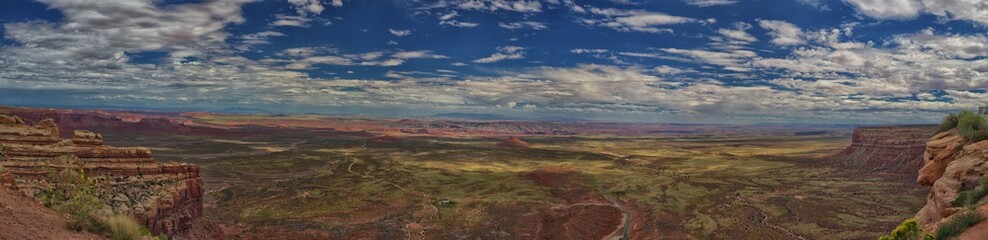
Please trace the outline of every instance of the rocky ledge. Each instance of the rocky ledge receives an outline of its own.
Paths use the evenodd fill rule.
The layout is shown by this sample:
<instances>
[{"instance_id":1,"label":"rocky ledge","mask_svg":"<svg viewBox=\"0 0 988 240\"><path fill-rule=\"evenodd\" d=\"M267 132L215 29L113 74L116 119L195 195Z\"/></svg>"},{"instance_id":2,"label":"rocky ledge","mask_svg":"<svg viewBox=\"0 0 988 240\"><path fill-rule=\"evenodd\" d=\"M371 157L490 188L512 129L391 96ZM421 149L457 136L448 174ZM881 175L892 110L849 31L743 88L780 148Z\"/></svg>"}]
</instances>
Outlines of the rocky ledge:
<instances>
[{"instance_id":1,"label":"rocky ledge","mask_svg":"<svg viewBox=\"0 0 988 240\"><path fill-rule=\"evenodd\" d=\"M102 185L99 193L108 206L101 212L108 214L130 214L156 234L174 235L189 228L192 222L201 215L203 190L199 169L196 165L177 163L157 163L148 148L134 147L116 147L104 145L102 135L84 130L74 130L72 139L61 139L59 129L51 119L42 120L31 126L19 117L0 114L0 149L4 155L0 162L12 176L19 189L29 196L34 196L49 185L54 173L66 168L82 168L86 176L96 179Z\"/></svg>"},{"instance_id":2,"label":"rocky ledge","mask_svg":"<svg viewBox=\"0 0 988 240\"><path fill-rule=\"evenodd\" d=\"M968 212L968 207L983 218L988 217L988 205L982 204L988 196L972 195L971 190L988 188L982 185L988 174L988 141L971 142L966 139L954 129L939 133L928 139L923 156L923 165L916 179L917 183L924 186L930 186L926 204L915 216L922 229L931 233L935 231L942 225L952 221L959 213ZM988 239L988 221L983 221L965 229L953 239ZM961 195L972 196L976 197L964 197L963 206L957 206L955 202Z\"/></svg>"}]
</instances>

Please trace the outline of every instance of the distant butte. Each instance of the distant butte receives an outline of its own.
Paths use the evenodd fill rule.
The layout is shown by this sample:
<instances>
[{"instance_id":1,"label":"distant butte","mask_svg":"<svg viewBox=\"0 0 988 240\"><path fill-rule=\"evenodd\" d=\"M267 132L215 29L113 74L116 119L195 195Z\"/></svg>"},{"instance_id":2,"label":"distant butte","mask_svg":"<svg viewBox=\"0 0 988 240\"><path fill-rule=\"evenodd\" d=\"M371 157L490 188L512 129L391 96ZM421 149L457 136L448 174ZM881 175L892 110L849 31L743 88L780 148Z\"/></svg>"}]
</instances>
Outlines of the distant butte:
<instances>
[{"instance_id":1,"label":"distant butte","mask_svg":"<svg viewBox=\"0 0 988 240\"><path fill-rule=\"evenodd\" d=\"M521 140L516 137L512 136L507 139L497 144L498 146L507 147L523 148L527 148L532 146L533 145L529 143Z\"/></svg>"}]
</instances>

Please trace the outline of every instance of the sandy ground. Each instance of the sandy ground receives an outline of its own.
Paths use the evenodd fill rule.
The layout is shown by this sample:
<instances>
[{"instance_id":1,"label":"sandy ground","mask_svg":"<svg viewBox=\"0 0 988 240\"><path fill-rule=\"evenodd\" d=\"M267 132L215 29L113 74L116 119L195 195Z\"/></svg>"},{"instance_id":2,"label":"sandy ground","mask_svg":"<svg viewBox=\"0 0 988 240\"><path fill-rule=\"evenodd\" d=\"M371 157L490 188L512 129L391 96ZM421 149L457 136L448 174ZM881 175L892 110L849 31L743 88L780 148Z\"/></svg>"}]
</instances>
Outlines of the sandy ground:
<instances>
[{"instance_id":1,"label":"sandy ground","mask_svg":"<svg viewBox=\"0 0 988 240\"><path fill-rule=\"evenodd\" d=\"M57 213L50 209L45 207L34 200L24 195L20 192L6 187L0 186L0 240L45 239L61 240L64 239L105 239L101 237L87 232L77 232L66 228L66 220Z\"/></svg>"}]
</instances>

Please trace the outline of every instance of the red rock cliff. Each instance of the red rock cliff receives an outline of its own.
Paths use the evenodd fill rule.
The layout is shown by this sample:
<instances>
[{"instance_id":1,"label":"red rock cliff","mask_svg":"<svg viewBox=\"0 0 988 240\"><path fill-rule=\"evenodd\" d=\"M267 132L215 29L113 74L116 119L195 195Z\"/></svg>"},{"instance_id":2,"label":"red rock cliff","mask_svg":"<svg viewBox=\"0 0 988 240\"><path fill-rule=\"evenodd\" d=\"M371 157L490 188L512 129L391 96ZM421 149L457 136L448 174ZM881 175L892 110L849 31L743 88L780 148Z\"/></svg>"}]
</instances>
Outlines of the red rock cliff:
<instances>
[{"instance_id":1,"label":"red rock cliff","mask_svg":"<svg viewBox=\"0 0 988 240\"><path fill-rule=\"evenodd\" d=\"M914 176L923 165L923 155L926 148L927 139L935 133L936 126L885 126L881 127L859 127L854 130L851 145L830 159L842 166L871 171L875 172Z\"/></svg>"},{"instance_id":2,"label":"red rock cliff","mask_svg":"<svg viewBox=\"0 0 988 240\"><path fill-rule=\"evenodd\" d=\"M31 197L48 184L50 173L69 167L76 168L81 166L87 176L97 179L104 185L99 193L107 202L107 211L118 214L130 214L147 226L153 233L173 235L189 228L192 221L201 215L203 188L197 165L174 163L159 163L154 160L151 153L147 148L135 147L115 147L103 145L103 135L87 131L73 131L73 139L60 139L59 130L52 120L43 120L32 126L16 116L0 115L0 147L5 155L4 161L0 162L13 176L21 190Z\"/></svg>"}]
</instances>

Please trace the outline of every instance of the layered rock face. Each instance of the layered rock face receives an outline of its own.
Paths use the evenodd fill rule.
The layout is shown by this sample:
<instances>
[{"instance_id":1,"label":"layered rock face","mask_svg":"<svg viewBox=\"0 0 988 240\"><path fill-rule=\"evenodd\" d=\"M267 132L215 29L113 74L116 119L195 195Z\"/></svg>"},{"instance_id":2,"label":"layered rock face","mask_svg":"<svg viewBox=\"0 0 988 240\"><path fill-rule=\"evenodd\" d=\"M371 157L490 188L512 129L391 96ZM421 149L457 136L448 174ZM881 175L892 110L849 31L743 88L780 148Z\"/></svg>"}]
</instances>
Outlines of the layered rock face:
<instances>
[{"instance_id":1,"label":"layered rock face","mask_svg":"<svg viewBox=\"0 0 988 240\"><path fill-rule=\"evenodd\" d=\"M859 127L854 130L851 145L830 159L841 166L859 169L864 169L875 172L905 175L914 175L923 165L923 156L928 138L935 134L936 126L886 126L882 127Z\"/></svg>"},{"instance_id":2,"label":"layered rock face","mask_svg":"<svg viewBox=\"0 0 988 240\"><path fill-rule=\"evenodd\" d=\"M915 218L924 225L927 230L931 230L954 214L961 211L963 207L952 207L951 203L957 197L959 192L976 188L988 174L988 141L983 141L972 143L966 142L956 129L938 134L929 139L924 155L924 167L920 170L917 179L919 184L931 187L927 198L927 204L916 214ZM982 206L977 209L982 215L986 215L988 208ZM984 227L980 224L967 230L969 231Z\"/></svg>"},{"instance_id":3,"label":"layered rock face","mask_svg":"<svg viewBox=\"0 0 988 240\"><path fill-rule=\"evenodd\" d=\"M102 186L99 193L109 206L102 213L130 214L140 221L154 233L172 235L189 228L193 220L201 215L203 189L198 167L190 164L172 163L156 163L149 149L138 147L115 147L103 145L102 135L88 131L74 130L72 139L62 139L52 119L43 120L32 126L16 116L0 115L0 147L5 156L0 162L16 181L19 188L29 196L33 196L51 184L53 174L68 168L82 170L86 176L96 179Z\"/></svg>"}]
</instances>

